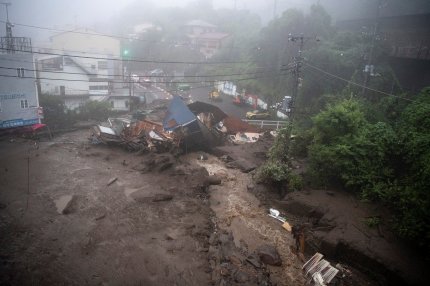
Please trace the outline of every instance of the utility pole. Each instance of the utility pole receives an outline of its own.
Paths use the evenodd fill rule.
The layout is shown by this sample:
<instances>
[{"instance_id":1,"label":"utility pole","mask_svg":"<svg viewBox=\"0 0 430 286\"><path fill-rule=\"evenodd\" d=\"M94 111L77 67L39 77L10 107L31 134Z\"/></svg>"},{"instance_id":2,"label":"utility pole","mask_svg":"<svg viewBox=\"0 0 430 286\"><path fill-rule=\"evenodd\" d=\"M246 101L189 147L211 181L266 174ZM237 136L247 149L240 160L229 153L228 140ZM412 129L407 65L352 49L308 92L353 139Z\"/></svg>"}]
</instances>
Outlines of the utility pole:
<instances>
[{"instance_id":1,"label":"utility pole","mask_svg":"<svg viewBox=\"0 0 430 286\"><path fill-rule=\"evenodd\" d=\"M364 80L362 90L362 96L364 97L366 96L367 86L369 82L370 76L373 76L373 70L374 68L372 64L373 58L373 54L375 46L375 42L377 35L379 23L380 9L382 5L382 0L378 0L377 6L376 9L376 14L375 21L374 21L371 33L371 44L367 61L363 71L364 73Z\"/></svg>"},{"instance_id":2,"label":"utility pole","mask_svg":"<svg viewBox=\"0 0 430 286\"><path fill-rule=\"evenodd\" d=\"M129 110L131 113L132 109L132 86L133 84L131 78L131 74L129 71L128 75L129 83Z\"/></svg>"},{"instance_id":3,"label":"utility pole","mask_svg":"<svg viewBox=\"0 0 430 286\"><path fill-rule=\"evenodd\" d=\"M299 47L296 58L295 56L294 58L293 69L292 68L293 82L294 80L293 86L291 100L289 104L289 108L288 117L290 122L290 126L292 126L294 115L294 111L296 99L298 95L298 92L301 79L301 70L303 58L302 56L302 52L304 45L304 41L310 38L306 37L304 37L302 33L298 36L294 36L290 34L289 33L288 40L292 42L297 42L299 43ZM288 133L291 133L291 129L290 132Z\"/></svg>"},{"instance_id":4,"label":"utility pole","mask_svg":"<svg viewBox=\"0 0 430 286\"><path fill-rule=\"evenodd\" d=\"M8 7L11 6L11 3L7 2L0 2L0 4L5 6L6 10L6 47L7 53L12 53L14 52L13 39L12 28L14 25L10 23L8 15Z\"/></svg>"}]
</instances>

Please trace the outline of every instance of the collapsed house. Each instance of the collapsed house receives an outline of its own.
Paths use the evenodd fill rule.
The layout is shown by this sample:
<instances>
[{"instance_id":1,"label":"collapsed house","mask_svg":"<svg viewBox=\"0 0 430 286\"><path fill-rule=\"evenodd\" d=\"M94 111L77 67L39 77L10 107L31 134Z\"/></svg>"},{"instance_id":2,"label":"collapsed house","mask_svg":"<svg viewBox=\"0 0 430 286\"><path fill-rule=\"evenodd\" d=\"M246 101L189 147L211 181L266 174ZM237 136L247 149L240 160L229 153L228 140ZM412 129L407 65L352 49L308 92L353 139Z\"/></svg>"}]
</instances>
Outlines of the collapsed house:
<instances>
[{"instance_id":1,"label":"collapsed house","mask_svg":"<svg viewBox=\"0 0 430 286\"><path fill-rule=\"evenodd\" d=\"M237 118L230 117L216 106L198 101L187 105L179 96L175 96L168 102L158 102L144 110L120 118L109 118L107 122L93 127L90 140L94 144L106 144L122 146L131 151L145 150L163 152L178 148L186 150L193 149L207 149L229 141L237 144L248 143L257 141L260 134L259 129Z\"/></svg>"}]
</instances>

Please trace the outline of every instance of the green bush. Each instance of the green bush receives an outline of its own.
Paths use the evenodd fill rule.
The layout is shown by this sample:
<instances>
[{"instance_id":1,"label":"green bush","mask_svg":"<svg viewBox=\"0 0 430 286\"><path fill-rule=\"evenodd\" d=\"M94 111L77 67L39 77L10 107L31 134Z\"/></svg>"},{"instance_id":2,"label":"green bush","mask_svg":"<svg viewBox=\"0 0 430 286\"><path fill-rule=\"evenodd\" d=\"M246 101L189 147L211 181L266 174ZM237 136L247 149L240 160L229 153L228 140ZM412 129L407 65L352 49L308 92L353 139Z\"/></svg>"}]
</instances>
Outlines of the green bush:
<instances>
[{"instance_id":1,"label":"green bush","mask_svg":"<svg viewBox=\"0 0 430 286\"><path fill-rule=\"evenodd\" d=\"M288 176L288 189L294 191L298 191L302 190L303 186L303 180L301 176L296 174L290 173Z\"/></svg>"},{"instance_id":2,"label":"green bush","mask_svg":"<svg viewBox=\"0 0 430 286\"><path fill-rule=\"evenodd\" d=\"M40 106L43 106L44 116L43 122L48 125L53 129L66 128L72 126L76 119L75 113L70 111L66 109L63 99L58 96L49 95L43 94L39 96Z\"/></svg>"},{"instance_id":3,"label":"green bush","mask_svg":"<svg viewBox=\"0 0 430 286\"><path fill-rule=\"evenodd\" d=\"M109 103L109 102L87 101L86 103L82 105L78 108L79 118L81 120L87 120L91 119L96 120L105 120L112 114L111 107Z\"/></svg>"},{"instance_id":4,"label":"green bush","mask_svg":"<svg viewBox=\"0 0 430 286\"><path fill-rule=\"evenodd\" d=\"M374 228L378 226L379 224L380 226L381 221L380 217L374 216L373 217L369 217L364 220L364 223L370 228Z\"/></svg>"},{"instance_id":5,"label":"green bush","mask_svg":"<svg viewBox=\"0 0 430 286\"><path fill-rule=\"evenodd\" d=\"M270 183L276 183L285 182L287 181L289 177L290 171L287 165L279 162L268 161L258 169L257 177L260 181Z\"/></svg>"},{"instance_id":6,"label":"green bush","mask_svg":"<svg viewBox=\"0 0 430 286\"><path fill-rule=\"evenodd\" d=\"M103 121L113 114L114 114L108 102L88 101L84 104L80 106L75 110L70 110L66 108L64 101L60 96L56 96L45 94L39 95L40 103L44 111L44 123L48 124L53 129L69 128L75 123L80 120L94 120Z\"/></svg>"}]
</instances>

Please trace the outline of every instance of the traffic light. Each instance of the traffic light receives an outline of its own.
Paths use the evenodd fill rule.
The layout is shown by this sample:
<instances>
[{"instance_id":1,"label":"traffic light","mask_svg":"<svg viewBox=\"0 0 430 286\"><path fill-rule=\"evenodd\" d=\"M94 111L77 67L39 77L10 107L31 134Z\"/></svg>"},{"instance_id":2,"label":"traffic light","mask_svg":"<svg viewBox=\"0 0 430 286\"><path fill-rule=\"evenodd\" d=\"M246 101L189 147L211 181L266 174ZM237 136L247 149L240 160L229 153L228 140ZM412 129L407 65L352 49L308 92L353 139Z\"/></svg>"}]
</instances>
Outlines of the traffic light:
<instances>
[{"instance_id":1,"label":"traffic light","mask_svg":"<svg viewBox=\"0 0 430 286\"><path fill-rule=\"evenodd\" d=\"M123 52L123 56L128 56L129 54L129 50L128 49L124 49Z\"/></svg>"}]
</instances>

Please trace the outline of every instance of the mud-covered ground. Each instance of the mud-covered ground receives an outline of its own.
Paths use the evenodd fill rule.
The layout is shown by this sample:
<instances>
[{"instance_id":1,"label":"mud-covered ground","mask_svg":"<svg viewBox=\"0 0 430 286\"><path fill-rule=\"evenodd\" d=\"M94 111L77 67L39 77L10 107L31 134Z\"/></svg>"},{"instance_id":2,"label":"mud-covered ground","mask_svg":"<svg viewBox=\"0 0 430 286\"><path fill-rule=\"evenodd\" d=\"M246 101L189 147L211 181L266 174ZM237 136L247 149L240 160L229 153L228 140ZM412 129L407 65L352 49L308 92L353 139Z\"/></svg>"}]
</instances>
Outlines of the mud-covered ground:
<instances>
[{"instance_id":1,"label":"mud-covered ground","mask_svg":"<svg viewBox=\"0 0 430 286\"><path fill-rule=\"evenodd\" d=\"M306 190L281 197L279 191L273 191L253 181L254 169L265 161L265 153L274 139L267 135L255 144L219 147L213 150L213 155L197 152L175 157L171 154L131 153L117 147L89 144L87 129L56 136L52 141L41 139L37 144L32 140L16 138L1 138L0 144L0 285L287 285L291 286L304 285L305 281L301 269L303 261L294 251L295 242L290 232L285 230L280 222L268 216L268 208L274 207L281 211L291 225L304 225L306 240L306 259L319 250L334 265L340 262L344 271L338 275L337 285L424 285L421 256L399 241L390 233L381 210L345 193L325 190ZM260 248L276 248L281 262L277 267L262 262ZM65 215L58 212L56 202L67 195L73 195L72 202ZM373 228L366 224L366 218L380 217L380 224Z\"/></svg>"},{"instance_id":2,"label":"mud-covered ground","mask_svg":"<svg viewBox=\"0 0 430 286\"><path fill-rule=\"evenodd\" d=\"M130 153L116 147L88 144L88 131L80 130L55 137L52 142L44 138L37 144L32 140L3 138L0 143L0 285L303 285L300 260L290 252L291 235L280 227L278 223L267 215L267 210L259 206L259 202L248 190L252 176L235 169L227 169L222 161L210 155L207 160L197 160L201 153L192 153L176 158L169 154L142 154ZM253 252L263 244L277 247L283 266L267 266ZM72 202L65 215L57 211L56 201L66 195L73 195ZM209 177L214 174L218 177L214 180Z\"/></svg>"}]
</instances>

